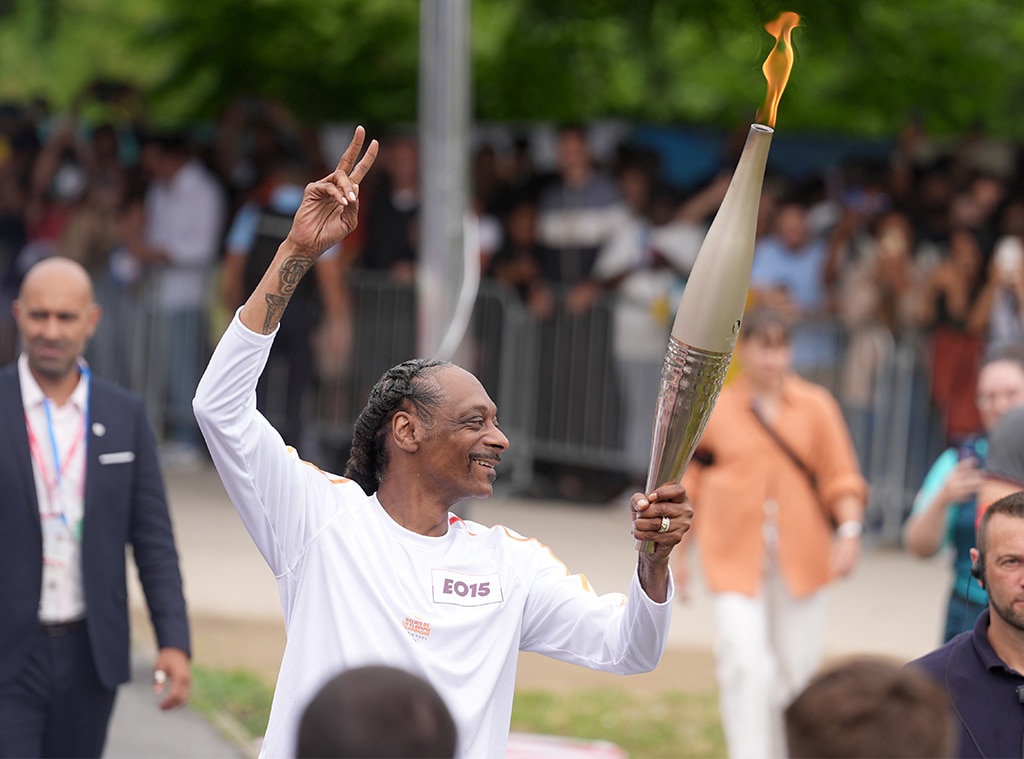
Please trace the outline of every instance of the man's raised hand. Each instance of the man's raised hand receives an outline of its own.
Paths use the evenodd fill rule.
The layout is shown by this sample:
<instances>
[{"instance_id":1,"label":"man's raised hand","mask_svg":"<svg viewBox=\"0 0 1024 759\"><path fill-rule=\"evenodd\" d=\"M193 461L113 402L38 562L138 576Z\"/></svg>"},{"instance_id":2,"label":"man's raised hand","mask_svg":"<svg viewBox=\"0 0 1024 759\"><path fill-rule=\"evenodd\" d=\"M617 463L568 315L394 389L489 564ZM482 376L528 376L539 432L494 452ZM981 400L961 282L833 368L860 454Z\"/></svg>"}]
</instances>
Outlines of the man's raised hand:
<instances>
[{"instance_id":1,"label":"man's raised hand","mask_svg":"<svg viewBox=\"0 0 1024 759\"><path fill-rule=\"evenodd\" d=\"M306 186L300 207L295 215L288 239L302 254L317 257L352 232L357 227L359 185L373 164L378 154L379 146L377 140L371 140L361 158L356 162L363 150L365 131L362 126L357 126L349 145L341 157L335 171L322 179Z\"/></svg>"}]
</instances>

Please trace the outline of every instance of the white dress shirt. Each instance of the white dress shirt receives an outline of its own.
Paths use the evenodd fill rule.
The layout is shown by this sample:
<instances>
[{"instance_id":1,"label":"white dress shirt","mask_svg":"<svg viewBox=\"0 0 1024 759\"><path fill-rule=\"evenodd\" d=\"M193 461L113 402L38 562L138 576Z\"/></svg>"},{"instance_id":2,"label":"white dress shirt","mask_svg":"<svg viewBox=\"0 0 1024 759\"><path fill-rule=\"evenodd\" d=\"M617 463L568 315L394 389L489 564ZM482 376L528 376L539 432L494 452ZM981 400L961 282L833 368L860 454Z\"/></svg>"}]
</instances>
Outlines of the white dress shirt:
<instances>
[{"instance_id":1,"label":"white dress shirt","mask_svg":"<svg viewBox=\"0 0 1024 759\"><path fill-rule=\"evenodd\" d=\"M86 465L88 382L84 373L69 399L60 407L47 398L29 369L27 357L23 353L18 360L18 369L27 424L43 541L43 579L39 610L40 621L45 624L73 621L85 615L85 605L81 565L81 541Z\"/></svg>"}]
</instances>

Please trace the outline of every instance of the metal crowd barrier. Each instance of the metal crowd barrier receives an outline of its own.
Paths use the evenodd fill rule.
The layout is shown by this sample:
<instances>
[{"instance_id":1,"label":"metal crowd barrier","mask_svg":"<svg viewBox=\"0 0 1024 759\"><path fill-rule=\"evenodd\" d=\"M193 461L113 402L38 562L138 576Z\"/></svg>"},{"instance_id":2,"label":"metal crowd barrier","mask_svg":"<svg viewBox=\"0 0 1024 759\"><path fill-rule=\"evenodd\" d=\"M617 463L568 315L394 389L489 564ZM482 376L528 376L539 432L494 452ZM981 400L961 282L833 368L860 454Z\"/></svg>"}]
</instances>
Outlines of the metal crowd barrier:
<instances>
[{"instance_id":1,"label":"metal crowd barrier","mask_svg":"<svg viewBox=\"0 0 1024 759\"><path fill-rule=\"evenodd\" d=\"M194 441L201 442L190 406L196 383L209 358L208 315L200 313L183 314L169 318L156 307L144 284L126 287L99 276L95 284L95 296L103 311L101 322L89 346L87 358L96 374L133 390L144 397L156 435L162 440L164 430L173 426L195 428ZM197 335L185 355L182 337L186 332Z\"/></svg>"},{"instance_id":2,"label":"metal crowd barrier","mask_svg":"<svg viewBox=\"0 0 1024 759\"><path fill-rule=\"evenodd\" d=\"M384 275L367 272L353 272L348 279L353 299L354 343L344 371L320 381L313 394L312 419L319 442L329 452L336 452L336 468L343 468L354 422L365 403L371 388L387 368L416 355L415 300L413 287L395 284ZM517 293L492 281L482 281L471 323L455 362L477 375L498 406L500 425L513 444L503 458L500 481L501 487L512 490L526 489L532 476L533 452L532 416L537 399L530 382L535 363L534 333Z\"/></svg>"},{"instance_id":3,"label":"metal crowd barrier","mask_svg":"<svg viewBox=\"0 0 1024 759\"><path fill-rule=\"evenodd\" d=\"M587 314L572 316L560 310L543 323L530 316L514 289L486 279L481 284L470 328L456 361L477 375L498 405L501 425L513 444L505 456L499 486L522 493L530 487L538 462L583 467L594 470L620 471L626 459L621 393L611 339L614 298L601 299ZM829 388L842 403L863 470L872 487L867 526L879 539L895 543L919 483L943 443L930 405L924 337L914 334L895 340L886 331L873 331L875 362L866 399L854 403L843 397L842 370L852 336L835 321L819 320L802 325L813 337L812 355L833 357L806 373ZM292 442L303 455L339 472L343 468L354 420L364 405L370 388L387 368L415 355L416 319L414 289L392 283L386 276L356 271L349 280L354 304L354 344L343 369L314 379L302 408L303 438ZM96 372L135 390L146 399L157 434L170 422L166 373L174 370L177 362L158 355L154 318L143 292L99 282L96 297L104 308L104 319L90 347L89 358ZM267 416L281 429L288 421L283 403L288 367L268 372ZM205 367L210 346L204 345L198 360Z\"/></svg>"}]
</instances>

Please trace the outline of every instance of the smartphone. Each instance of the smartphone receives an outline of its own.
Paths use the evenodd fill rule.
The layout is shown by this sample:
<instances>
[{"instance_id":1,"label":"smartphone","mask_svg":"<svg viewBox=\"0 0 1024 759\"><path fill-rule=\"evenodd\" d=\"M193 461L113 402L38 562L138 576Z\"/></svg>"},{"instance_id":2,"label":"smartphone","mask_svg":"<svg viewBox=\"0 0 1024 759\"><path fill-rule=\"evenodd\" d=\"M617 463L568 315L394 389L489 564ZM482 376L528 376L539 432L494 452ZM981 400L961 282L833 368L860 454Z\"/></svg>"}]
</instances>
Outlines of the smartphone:
<instances>
[{"instance_id":1,"label":"smartphone","mask_svg":"<svg viewBox=\"0 0 1024 759\"><path fill-rule=\"evenodd\" d=\"M962 461L970 459L978 461L979 457L975 447L976 439L974 436L963 439L957 446L957 455L958 461Z\"/></svg>"}]
</instances>

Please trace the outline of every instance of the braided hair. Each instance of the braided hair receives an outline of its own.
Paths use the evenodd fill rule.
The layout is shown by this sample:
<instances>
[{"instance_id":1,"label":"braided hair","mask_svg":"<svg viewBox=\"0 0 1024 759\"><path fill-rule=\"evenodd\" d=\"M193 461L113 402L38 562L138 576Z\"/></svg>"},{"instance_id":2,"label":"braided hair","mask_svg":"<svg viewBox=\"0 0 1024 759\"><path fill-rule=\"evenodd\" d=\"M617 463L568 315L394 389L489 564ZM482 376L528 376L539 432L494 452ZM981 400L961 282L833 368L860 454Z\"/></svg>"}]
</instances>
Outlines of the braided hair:
<instances>
[{"instance_id":1,"label":"braided hair","mask_svg":"<svg viewBox=\"0 0 1024 759\"><path fill-rule=\"evenodd\" d=\"M441 406L443 392L437 384L423 381L424 377L433 374L438 368L452 366L451 362L427 359L413 359L397 365L386 371L370 391L367 403L355 422L350 455L344 472L345 476L359 484L367 495L374 494L389 464L386 442L388 424L406 400L422 415Z\"/></svg>"}]
</instances>

